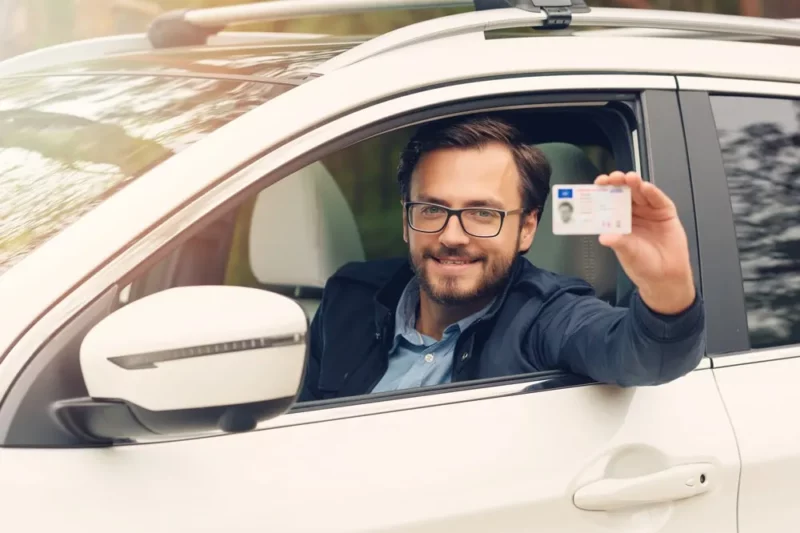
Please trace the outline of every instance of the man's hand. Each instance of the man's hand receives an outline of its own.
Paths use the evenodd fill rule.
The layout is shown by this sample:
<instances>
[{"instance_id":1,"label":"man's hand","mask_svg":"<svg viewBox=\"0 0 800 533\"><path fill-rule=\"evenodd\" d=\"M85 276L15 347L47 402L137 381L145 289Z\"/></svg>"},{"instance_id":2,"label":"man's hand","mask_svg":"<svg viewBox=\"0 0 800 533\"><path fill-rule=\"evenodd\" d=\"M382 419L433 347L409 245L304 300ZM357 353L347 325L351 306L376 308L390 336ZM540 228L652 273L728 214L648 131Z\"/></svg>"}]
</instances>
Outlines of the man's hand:
<instances>
[{"instance_id":1,"label":"man's hand","mask_svg":"<svg viewBox=\"0 0 800 533\"><path fill-rule=\"evenodd\" d=\"M689 307L695 300L695 287L690 263L687 236L677 214L677 210L671 199L653 184L646 182L635 172L614 172L609 175L599 175L595 181L595 185L626 185L630 187L632 202L632 232L626 235L606 234L600 236L600 243L614 250L624 270L639 290L640 296L650 309L658 313L669 315L677 314Z\"/></svg>"}]
</instances>

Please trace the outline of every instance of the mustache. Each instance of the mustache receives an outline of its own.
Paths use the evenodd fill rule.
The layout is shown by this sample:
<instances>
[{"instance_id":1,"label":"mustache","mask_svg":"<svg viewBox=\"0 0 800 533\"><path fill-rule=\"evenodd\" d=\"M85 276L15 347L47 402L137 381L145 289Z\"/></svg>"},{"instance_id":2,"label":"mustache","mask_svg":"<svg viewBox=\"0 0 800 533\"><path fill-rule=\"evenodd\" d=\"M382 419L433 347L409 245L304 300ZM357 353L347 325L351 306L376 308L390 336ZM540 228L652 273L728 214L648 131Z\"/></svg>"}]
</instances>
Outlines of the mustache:
<instances>
[{"instance_id":1,"label":"mustache","mask_svg":"<svg viewBox=\"0 0 800 533\"><path fill-rule=\"evenodd\" d=\"M473 261L482 260L483 256L468 254L464 249L456 248L455 249L442 246L437 251L426 250L423 254L423 258L430 259L436 259L440 258L455 259L467 261Z\"/></svg>"}]
</instances>

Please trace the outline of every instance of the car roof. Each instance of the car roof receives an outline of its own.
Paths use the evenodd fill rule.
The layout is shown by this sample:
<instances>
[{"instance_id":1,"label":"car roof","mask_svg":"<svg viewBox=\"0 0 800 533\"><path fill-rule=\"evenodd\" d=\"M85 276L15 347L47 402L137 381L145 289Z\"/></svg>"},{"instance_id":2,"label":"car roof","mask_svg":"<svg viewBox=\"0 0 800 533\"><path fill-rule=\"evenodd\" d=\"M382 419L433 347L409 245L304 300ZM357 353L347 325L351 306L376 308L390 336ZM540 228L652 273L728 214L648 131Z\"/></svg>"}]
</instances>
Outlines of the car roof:
<instances>
[{"instance_id":1,"label":"car roof","mask_svg":"<svg viewBox=\"0 0 800 533\"><path fill-rule=\"evenodd\" d=\"M267 42L235 45L204 45L163 49L154 49L124 53L114 53L94 58L63 62L42 68L26 71L24 75L81 74L102 73L180 75L205 77L247 77L269 81L299 82L315 67L364 42L368 37L349 37L321 36L313 39L291 39L281 40L271 39Z\"/></svg>"}]
</instances>

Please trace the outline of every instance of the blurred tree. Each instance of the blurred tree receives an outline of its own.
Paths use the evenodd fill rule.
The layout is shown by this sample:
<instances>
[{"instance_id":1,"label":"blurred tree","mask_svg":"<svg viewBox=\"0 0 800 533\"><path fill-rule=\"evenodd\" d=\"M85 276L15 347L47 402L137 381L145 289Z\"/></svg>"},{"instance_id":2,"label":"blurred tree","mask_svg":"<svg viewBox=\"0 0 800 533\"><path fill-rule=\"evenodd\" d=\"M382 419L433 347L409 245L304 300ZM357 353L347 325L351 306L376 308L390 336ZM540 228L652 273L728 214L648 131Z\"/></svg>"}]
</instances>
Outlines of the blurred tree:
<instances>
[{"instance_id":1,"label":"blurred tree","mask_svg":"<svg viewBox=\"0 0 800 533\"><path fill-rule=\"evenodd\" d=\"M720 129L720 139L736 225L736 231L742 267L751 339L754 348L794 343L800 340L800 209L796 200L800 191L800 100L763 99L729 96L714 99L714 115Z\"/></svg>"}]
</instances>

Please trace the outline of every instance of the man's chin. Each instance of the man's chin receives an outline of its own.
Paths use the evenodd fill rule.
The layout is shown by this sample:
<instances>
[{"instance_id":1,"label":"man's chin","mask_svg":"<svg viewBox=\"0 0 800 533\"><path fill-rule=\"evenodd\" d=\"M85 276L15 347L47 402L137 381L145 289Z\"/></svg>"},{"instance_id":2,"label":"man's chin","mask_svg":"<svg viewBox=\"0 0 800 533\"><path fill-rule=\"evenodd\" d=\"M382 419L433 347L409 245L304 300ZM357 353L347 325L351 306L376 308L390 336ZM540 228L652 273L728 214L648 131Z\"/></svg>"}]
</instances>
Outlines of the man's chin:
<instances>
[{"instance_id":1,"label":"man's chin","mask_svg":"<svg viewBox=\"0 0 800 533\"><path fill-rule=\"evenodd\" d=\"M478 299L479 295L475 287L470 287L464 286L462 282L457 281L453 284L453 280L438 280L435 283L426 287L426 291L429 297L441 305L451 306L462 305L473 302L474 300Z\"/></svg>"}]
</instances>

